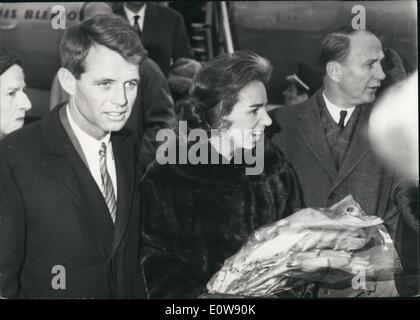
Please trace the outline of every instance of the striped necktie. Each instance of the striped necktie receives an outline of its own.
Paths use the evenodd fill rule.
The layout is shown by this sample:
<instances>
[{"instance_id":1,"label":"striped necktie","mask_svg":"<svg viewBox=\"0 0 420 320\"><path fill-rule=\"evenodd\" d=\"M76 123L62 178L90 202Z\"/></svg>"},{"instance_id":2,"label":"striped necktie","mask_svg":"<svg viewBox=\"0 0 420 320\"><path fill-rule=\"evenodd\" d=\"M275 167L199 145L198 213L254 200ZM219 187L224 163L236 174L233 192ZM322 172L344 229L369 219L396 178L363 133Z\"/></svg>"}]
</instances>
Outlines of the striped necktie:
<instances>
[{"instance_id":1,"label":"striped necktie","mask_svg":"<svg viewBox=\"0 0 420 320\"><path fill-rule=\"evenodd\" d=\"M100 159L100 169L102 181L103 190L102 192L106 203L109 209L110 214L113 222L115 225L116 213L116 199L112 183L111 178L107 170L106 159L107 149L106 144L102 141L101 147L99 151Z\"/></svg>"}]
</instances>

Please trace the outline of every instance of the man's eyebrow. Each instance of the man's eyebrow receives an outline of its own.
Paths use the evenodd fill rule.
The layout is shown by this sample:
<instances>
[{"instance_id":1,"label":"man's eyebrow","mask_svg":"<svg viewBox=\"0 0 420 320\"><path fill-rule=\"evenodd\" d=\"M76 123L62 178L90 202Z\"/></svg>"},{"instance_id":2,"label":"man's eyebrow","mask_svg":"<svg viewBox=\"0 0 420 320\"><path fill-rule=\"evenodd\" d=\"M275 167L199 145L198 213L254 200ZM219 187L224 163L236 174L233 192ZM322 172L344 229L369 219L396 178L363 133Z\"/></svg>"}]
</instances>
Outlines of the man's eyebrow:
<instances>
[{"instance_id":1,"label":"man's eyebrow","mask_svg":"<svg viewBox=\"0 0 420 320\"><path fill-rule=\"evenodd\" d=\"M115 80L110 78L101 78L103 79L99 79L94 81L95 83L108 82L115 82Z\"/></svg>"},{"instance_id":2,"label":"man's eyebrow","mask_svg":"<svg viewBox=\"0 0 420 320\"><path fill-rule=\"evenodd\" d=\"M109 78L103 78L101 79L95 80L94 83L113 82L116 82L117 80ZM139 82L140 80L140 78L135 78L125 81L125 83L133 81Z\"/></svg>"},{"instance_id":3,"label":"man's eyebrow","mask_svg":"<svg viewBox=\"0 0 420 320\"><path fill-rule=\"evenodd\" d=\"M374 58L370 59L365 62L365 64L369 64L373 63L377 61L380 61L384 59L384 56L380 56L382 57Z\"/></svg>"}]
</instances>

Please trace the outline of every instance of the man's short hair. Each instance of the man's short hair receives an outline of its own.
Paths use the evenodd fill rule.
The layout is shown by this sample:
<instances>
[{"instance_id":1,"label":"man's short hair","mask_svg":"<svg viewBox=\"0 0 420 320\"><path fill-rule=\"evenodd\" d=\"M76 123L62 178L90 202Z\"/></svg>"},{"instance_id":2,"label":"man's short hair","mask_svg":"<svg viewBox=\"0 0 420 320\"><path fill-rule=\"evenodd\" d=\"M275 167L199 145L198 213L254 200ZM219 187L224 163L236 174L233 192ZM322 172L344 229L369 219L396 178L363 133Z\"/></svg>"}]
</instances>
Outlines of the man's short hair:
<instances>
[{"instance_id":1,"label":"man's short hair","mask_svg":"<svg viewBox=\"0 0 420 320\"><path fill-rule=\"evenodd\" d=\"M98 15L83 21L67 29L62 40L60 47L61 62L62 66L67 69L74 75L76 79L79 79L81 74L85 72L85 60L92 45L102 45L120 54L127 62L140 66L147 54L136 32L128 23L125 19L113 14L107 14L105 15Z\"/></svg>"},{"instance_id":2,"label":"man's short hair","mask_svg":"<svg viewBox=\"0 0 420 320\"><path fill-rule=\"evenodd\" d=\"M333 61L341 62L345 60L350 52L350 37L357 32L361 31L365 31L369 33L374 35L374 33L366 29L354 29L349 26L344 26L330 32L322 41L321 50L320 56L318 62L319 69L323 76L326 74L326 66L328 62Z\"/></svg>"}]
</instances>

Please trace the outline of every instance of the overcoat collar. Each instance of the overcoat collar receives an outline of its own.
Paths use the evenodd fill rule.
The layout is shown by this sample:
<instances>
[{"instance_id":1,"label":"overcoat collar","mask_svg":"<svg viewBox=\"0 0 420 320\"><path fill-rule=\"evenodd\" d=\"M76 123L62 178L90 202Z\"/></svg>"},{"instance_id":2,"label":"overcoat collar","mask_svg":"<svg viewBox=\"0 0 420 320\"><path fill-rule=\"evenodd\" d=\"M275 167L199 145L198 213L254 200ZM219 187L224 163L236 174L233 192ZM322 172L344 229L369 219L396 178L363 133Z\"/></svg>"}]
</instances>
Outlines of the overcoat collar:
<instances>
[{"instance_id":1,"label":"overcoat collar","mask_svg":"<svg viewBox=\"0 0 420 320\"><path fill-rule=\"evenodd\" d=\"M110 217L109 211L103 198L102 194L81 155L81 148L71 140L75 138L70 135L66 126L60 118L65 117L64 104L55 109L46 116L43 122L43 137L45 144L47 156L44 165L45 169L79 206L81 210L75 213L92 226L93 235L99 242L104 253L111 258L122 239L127 226L131 209L134 186L134 172L135 160L134 149L129 141L127 132L123 130L111 135L115 159L117 177L118 195L117 210L115 228Z\"/></svg>"},{"instance_id":2,"label":"overcoat collar","mask_svg":"<svg viewBox=\"0 0 420 320\"><path fill-rule=\"evenodd\" d=\"M369 150L369 143L366 136L366 130L371 109L371 105L361 105L356 108L362 108L359 117L358 123L356 124L355 131L343 162L338 172L335 166L331 152L321 122L319 111L319 107L325 107L325 103L322 94L323 87L309 99L306 108L301 108L296 114L298 121L298 130L308 148L329 176L333 182L332 188L331 192L339 186L350 174L361 160L365 157Z\"/></svg>"},{"instance_id":3,"label":"overcoat collar","mask_svg":"<svg viewBox=\"0 0 420 320\"><path fill-rule=\"evenodd\" d=\"M193 144L183 145L178 136L171 142L176 144L177 151L176 157L177 163L173 165L167 165L174 174L182 177L195 183L226 187L233 187L243 182L243 180L247 173L246 169L256 167L256 161L263 161L263 172L258 175L251 175L247 176L250 181L258 180L260 175L270 174L272 171L284 166L284 158L277 148L272 145L268 139L264 139L264 154L257 160L255 156L255 150L250 150L238 149L233 158L228 160L219 154L211 143L207 139ZM194 146L194 154L202 147L207 153L207 163L191 164L190 159L186 159L186 163L182 165L179 161L179 152L190 154Z\"/></svg>"},{"instance_id":4,"label":"overcoat collar","mask_svg":"<svg viewBox=\"0 0 420 320\"><path fill-rule=\"evenodd\" d=\"M321 124L321 120L317 104L325 104L322 97L322 88L310 98L306 108L300 109L296 116L300 120L298 123L298 130L308 148L312 153L332 180L337 176L337 172L331 152L326 138L324 129Z\"/></svg>"}]
</instances>

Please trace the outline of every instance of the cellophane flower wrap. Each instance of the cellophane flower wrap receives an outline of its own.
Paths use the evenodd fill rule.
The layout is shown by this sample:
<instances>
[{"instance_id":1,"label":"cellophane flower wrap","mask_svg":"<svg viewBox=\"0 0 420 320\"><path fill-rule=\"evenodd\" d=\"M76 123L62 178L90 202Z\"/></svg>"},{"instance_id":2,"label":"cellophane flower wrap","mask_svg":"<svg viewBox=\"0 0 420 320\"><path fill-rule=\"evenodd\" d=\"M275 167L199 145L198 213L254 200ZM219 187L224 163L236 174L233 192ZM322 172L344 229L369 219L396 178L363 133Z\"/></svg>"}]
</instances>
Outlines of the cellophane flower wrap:
<instances>
[{"instance_id":1,"label":"cellophane flower wrap","mask_svg":"<svg viewBox=\"0 0 420 320\"><path fill-rule=\"evenodd\" d=\"M401 272L401 265L392 241L380 217L366 214L355 200L350 195L329 208L305 208L286 218L260 228L253 233L238 253L226 260L220 271L213 275L207 285L208 293L212 293L259 297L271 296L313 283L319 283L339 288L354 285L363 285L354 282L367 281L383 281L392 279L395 273Z\"/></svg>"}]
</instances>

